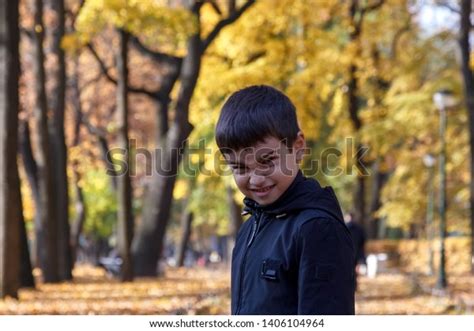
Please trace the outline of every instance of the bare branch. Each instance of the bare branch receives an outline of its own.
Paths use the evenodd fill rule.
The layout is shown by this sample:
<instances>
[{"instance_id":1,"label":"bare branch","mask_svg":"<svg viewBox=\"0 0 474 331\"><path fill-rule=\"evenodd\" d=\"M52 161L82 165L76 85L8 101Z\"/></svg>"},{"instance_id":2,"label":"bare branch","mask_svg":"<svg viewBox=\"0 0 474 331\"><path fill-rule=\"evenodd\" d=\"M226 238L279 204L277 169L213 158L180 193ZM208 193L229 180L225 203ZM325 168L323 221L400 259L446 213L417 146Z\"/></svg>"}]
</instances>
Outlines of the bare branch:
<instances>
[{"instance_id":1,"label":"bare branch","mask_svg":"<svg viewBox=\"0 0 474 331\"><path fill-rule=\"evenodd\" d=\"M222 12L219 7L217 3L215 2L217 1L211 0L206 0L205 2L209 3L217 14L220 15L222 15Z\"/></svg>"},{"instance_id":2,"label":"bare branch","mask_svg":"<svg viewBox=\"0 0 474 331\"><path fill-rule=\"evenodd\" d=\"M96 51L90 42L87 46L87 47L94 57L98 63L100 67L101 71L106 78L115 85L117 85L117 80L113 77L110 75L109 70ZM135 93L144 94L152 98L157 98L157 91L151 91L144 88L136 88L129 86L128 89L130 92Z\"/></svg>"},{"instance_id":3,"label":"bare branch","mask_svg":"<svg viewBox=\"0 0 474 331\"><path fill-rule=\"evenodd\" d=\"M228 16L224 19L220 20L206 38L202 42L201 52L204 53L205 51L216 37L217 37L221 30L228 25L232 24L234 22L248 9L255 3L255 0L248 0L239 10L235 11Z\"/></svg>"},{"instance_id":4,"label":"bare branch","mask_svg":"<svg viewBox=\"0 0 474 331\"><path fill-rule=\"evenodd\" d=\"M74 27L75 23L76 20L81 10L85 3L85 0L80 0L78 8L74 14L71 9L71 11L67 11L70 13L71 19L71 26Z\"/></svg>"},{"instance_id":5,"label":"bare branch","mask_svg":"<svg viewBox=\"0 0 474 331\"><path fill-rule=\"evenodd\" d=\"M92 78L84 83L84 84L78 89L83 90L87 88L91 85L98 82L102 77L102 74L100 73L95 76L97 77Z\"/></svg>"},{"instance_id":6,"label":"bare branch","mask_svg":"<svg viewBox=\"0 0 474 331\"><path fill-rule=\"evenodd\" d=\"M373 11L377 9L383 5L384 4L384 0L380 0L375 3L367 6L363 8L362 7L362 12L366 12L365 13Z\"/></svg>"},{"instance_id":7,"label":"bare branch","mask_svg":"<svg viewBox=\"0 0 474 331\"><path fill-rule=\"evenodd\" d=\"M100 139L106 139L106 134L107 134L105 129L98 127L97 127L90 123L90 121L86 118L85 114L82 114L81 121L82 124L85 125L85 126L92 135L96 136Z\"/></svg>"},{"instance_id":8,"label":"bare branch","mask_svg":"<svg viewBox=\"0 0 474 331\"><path fill-rule=\"evenodd\" d=\"M410 31L411 23L411 15L404 26L403 26L398 30L396 32L392 41L391 49L391 53L390 55L391 59L396 59L397 57L397 49L399 41L404 33Z\"/></svg>"},{"instance_id":9,"label":"bare branch","mask_svg":"<svg viewBox=\"0 0 474 331\"><path fill-rule=\"evenodd\" d=\"M154 51L148 48L135 36L130 36L130 41L134 47L144 55L154 60L155 61L162 63L167 63L167 64L180 66L182 62L182 58L159 52Z\"/></svg>"},{"instance_id":10,"label":"bare branch","mask_svg":"<svg viewBox=\"0 0 474 331\"><path fill-rule=\"evenodd\" d=\"M236 1L234 0L228 0L228 11L229 15L231 15L235 13L236 7Z\"/></svg>"},{"instance_id":11,"label":"bare branch","mask_svg":"<svg viewBox=\"0 0 474 331\"><path fill-rule=\"evenodd\" d=\"M20 31L22 35L26 36L28 39L28 40L32 41L34 38L34 34L32 30L26 29L22 27L20 27Z\"/></svg>"},{"instance_id":12,"label":"bare branch","mask_svg":"<svg viewBox=\"0 0 474 331\"><path fill-rule=\"evenodd\" d=\"M435 2L437 6L450 10L453 13L457 14L461 14L461 9L454 6L454 4L453 4L448 1L437 1Z\"/></svg>"}]
</instances>

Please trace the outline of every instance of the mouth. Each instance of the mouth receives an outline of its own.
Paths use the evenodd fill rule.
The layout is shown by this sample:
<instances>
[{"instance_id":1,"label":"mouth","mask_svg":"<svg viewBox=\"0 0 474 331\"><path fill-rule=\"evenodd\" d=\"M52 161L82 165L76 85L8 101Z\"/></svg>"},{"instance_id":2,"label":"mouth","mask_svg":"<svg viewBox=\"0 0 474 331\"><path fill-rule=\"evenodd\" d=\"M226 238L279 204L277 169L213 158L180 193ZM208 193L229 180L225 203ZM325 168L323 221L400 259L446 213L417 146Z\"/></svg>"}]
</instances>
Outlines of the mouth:
<instances>
[{"instance_id":1,"label":"mouth","mask_svg":"<svg viewBox=\"0 0 474 331\"><path fill-rule=\"evenodd\" d=\"M257 189L251 189L251 190L255 195L259 197L263 197L269 194L269 192L277 185L272 185Z\"/></svg>"}]
</instances>

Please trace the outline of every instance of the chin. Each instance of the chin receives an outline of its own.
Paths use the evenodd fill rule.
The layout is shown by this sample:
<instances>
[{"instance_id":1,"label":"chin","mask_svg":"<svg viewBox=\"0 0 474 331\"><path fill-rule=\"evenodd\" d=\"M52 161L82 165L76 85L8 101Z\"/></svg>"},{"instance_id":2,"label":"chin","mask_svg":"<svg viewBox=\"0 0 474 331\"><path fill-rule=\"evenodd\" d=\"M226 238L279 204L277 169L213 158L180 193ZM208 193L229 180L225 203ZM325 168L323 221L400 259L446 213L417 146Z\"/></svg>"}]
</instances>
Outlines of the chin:
<instances>
[{"instance_id":1,"label":"chin","mask_svg":"<svg viewBox=\"0 0 474 331\"><path fill-rule=\"evenodd\" d=\"M253 197L253 200L257 202L259 205L264 206L268 205L274 202L279 198L277 197L270 197L262 199L262 198L257 197Z\"/></svg>"}]
</instances>

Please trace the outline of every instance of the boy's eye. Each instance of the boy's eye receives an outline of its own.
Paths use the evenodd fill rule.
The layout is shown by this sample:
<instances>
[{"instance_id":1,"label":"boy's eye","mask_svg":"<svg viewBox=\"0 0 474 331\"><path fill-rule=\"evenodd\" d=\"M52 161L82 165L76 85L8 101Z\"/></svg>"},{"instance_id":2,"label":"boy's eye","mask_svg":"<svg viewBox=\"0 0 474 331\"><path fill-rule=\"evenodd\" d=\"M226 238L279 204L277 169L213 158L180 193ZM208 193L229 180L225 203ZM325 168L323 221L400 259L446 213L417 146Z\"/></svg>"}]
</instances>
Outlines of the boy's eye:
<instances>
[{"instance_id":1,"label":"boy's eye","mask_svg":"<svg viewBox=\"0 0 474 331\"><path fill-rule=\"evenodd\" d=\"M239 166L231 166L232 171L235 173L241 174L245 173L246 169L245 167Z\"/></svg>"},{"instance_id":2,"label":"boy's eye","mask_svg":"<svg viewBox=\"0 0 474 331\"><path fill-rule=\"evenodd\" d=\"M266 166L273 166L274 164L274 162L273 161L277 158L273 157L272 158L264 159L259 163Z\"/></svg>"}]
</instances>

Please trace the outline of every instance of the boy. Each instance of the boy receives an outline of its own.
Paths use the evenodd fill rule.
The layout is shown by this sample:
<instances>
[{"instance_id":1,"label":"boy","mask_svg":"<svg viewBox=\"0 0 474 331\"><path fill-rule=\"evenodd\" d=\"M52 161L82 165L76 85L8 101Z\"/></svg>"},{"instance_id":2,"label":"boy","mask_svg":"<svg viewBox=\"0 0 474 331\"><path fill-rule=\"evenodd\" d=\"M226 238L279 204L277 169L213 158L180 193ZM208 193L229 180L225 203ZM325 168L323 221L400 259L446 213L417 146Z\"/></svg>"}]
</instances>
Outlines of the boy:
<instances>
[{"instance_id":1,"label":"boy","mask_svg":"<svg viewBox=\"0 0 474 331\"><path fill-rule=\"evenodd\" d=\"M238 187L246 197L244 212L253 215L242 226L237 236L232 258L231 287L231 298L232 314L288 315L293 314L354 314L354 254L353 245L336 197L331 188L321 188L317 181L304 177L299 168L306 147L304 136L298 126L295 107L283 93L269 86L251 86L236 92L224 103L216 128L216 140L219 148L231 169Z\"/></svg>"}]
</instances>

